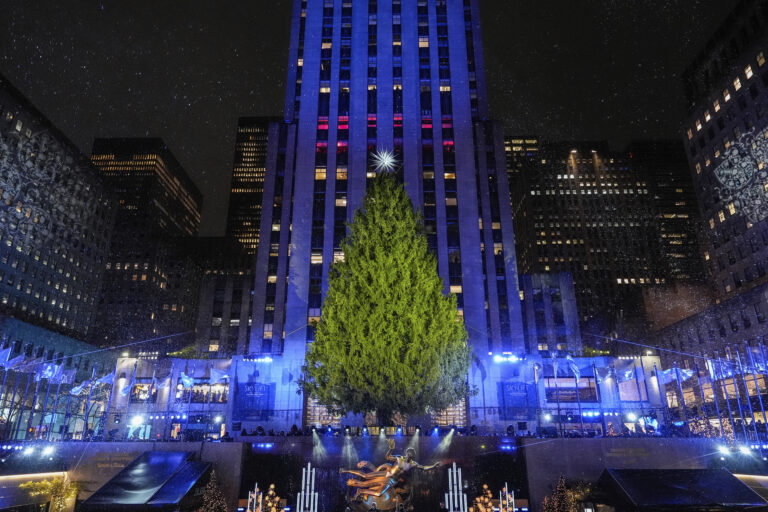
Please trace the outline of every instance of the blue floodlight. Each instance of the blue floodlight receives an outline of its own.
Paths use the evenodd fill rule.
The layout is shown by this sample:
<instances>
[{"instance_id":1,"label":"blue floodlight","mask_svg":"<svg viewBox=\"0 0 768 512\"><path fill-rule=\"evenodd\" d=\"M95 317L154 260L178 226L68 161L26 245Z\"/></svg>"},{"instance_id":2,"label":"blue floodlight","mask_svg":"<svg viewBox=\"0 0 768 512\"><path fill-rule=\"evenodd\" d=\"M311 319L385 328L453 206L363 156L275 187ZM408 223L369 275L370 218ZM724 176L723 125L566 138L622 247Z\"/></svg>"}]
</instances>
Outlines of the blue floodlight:
<instances>
[{"instance_id":1,"label":"blue floodlight","mask_svg":"<svg viewBox=\"0 0 768 512\"><path fill-rule=\"evenodd\" d=\"M722 445L718 447L718 450L721 455L730 455L730 449L726 446Z\"/></svg>"},{"instance_id":2,"label":"blue floodlight","mask_svg":"<svg viewBox=\"0 0 768 512\"><path fill-rule=\"evenodd\" d=\"M742 445L743 446L739 446L739 452L743 455L750 455L751 453L751 451L749 447Z\"/></svg>"}]
</instances>

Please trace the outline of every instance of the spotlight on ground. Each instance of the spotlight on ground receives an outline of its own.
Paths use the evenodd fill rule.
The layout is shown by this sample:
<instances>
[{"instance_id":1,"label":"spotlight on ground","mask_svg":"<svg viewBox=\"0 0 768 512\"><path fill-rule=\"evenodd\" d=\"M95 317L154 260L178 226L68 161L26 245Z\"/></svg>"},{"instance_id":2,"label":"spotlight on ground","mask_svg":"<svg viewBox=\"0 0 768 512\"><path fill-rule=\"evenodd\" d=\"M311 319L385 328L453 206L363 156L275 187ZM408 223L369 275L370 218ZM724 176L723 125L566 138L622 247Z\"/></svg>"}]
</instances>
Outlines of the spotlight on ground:
<instances>
[{"instance_id":1,"label":"spotlight on ground","mask_svg":"<svg viewBox=\"0 0 768 512\"><path fill-rule=\"evenodd\" d=\"M54 452L54 447L52 446L48 446L43 449L42 454L44 456L49 456L53 454Z\"/></svg>"},{"instance_id":2,"label":"spotlight on ground","mask_svg":"<svg viewBox=\"0 0 768 512\"><path fill-rule=\"evenodd\" d=\"M451 444L456 430L452 428L446 436L442 439L432 455L433 459L437 459L444 458L447 453L449 448Z\"/></svg>"},{"instance_id":3,"label":"spotlight on ground","mask_svg":"<svg viewBox=\"0 0 768 512\"><path fill-rule=\"evenodd\" d=\"M312 460L316 463L323 461L327 456L327 452L323 444L322 438L314 428L312 434L313 440Z\"/></svg>"}]
</instances>

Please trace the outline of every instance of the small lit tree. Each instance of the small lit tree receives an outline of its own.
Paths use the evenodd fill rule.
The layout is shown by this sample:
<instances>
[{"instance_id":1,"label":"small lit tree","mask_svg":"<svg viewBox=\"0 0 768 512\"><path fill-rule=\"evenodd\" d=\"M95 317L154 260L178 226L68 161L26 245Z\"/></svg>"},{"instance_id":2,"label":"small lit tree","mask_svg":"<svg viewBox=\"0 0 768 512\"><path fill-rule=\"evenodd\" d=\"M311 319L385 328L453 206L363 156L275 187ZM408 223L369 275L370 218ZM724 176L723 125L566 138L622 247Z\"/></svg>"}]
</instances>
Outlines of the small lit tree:
<instances>
[{"instance_id":1,"label":"small lit tree","mask_svg":"<svg viewBox=\"0 0 768 512\"><path fill-rule=\"evenodd\" d=\"M219 485L215 471L212 471L204 492L203 499L202 512L227 512L228 510L227 504Z\"/></svg>"},{"instance_id":2,"label":"small lit tree","mask_svg":"<svg viewBox=\"0 0 768 512\"><path fill-rule=\"evenodd\" d=\"M20 484L19 488L26 491L32 497L38 497L42 496L46 498L50 501L49 512L62 512L68 507L68 502L76 496L80 488L79 484L60 478L54 478L50 480L30 481Z\"/></svg>"}]
</instances>

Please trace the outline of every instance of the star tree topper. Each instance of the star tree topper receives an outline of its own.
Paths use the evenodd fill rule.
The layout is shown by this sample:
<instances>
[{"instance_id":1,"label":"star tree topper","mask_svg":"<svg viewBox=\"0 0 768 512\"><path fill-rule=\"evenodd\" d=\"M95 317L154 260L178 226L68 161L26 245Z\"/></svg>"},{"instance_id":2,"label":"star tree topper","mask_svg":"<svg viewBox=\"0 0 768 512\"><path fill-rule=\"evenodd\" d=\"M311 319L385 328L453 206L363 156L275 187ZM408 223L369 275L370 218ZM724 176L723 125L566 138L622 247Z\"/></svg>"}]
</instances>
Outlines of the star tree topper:
<instances>
[{"instance_id":1,"label":"star tree topper","mask_svg":"<svg viewBox=\"0 0 768 512\"><path fill-rule=\"evenodd\" d=\"M373 168L378 172L391 172L396 168L397 160L393 151L387 149L379 148L376 152L372 154Z\"/></svg>"}]
</instances>

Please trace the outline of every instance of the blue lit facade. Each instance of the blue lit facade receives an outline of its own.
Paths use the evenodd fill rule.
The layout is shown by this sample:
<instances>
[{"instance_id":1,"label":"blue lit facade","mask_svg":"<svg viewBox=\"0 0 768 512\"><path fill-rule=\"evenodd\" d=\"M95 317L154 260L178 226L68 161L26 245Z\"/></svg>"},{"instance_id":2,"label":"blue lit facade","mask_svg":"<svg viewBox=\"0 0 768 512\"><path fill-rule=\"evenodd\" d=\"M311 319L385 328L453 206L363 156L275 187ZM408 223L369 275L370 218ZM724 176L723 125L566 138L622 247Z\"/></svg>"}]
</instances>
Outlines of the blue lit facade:
<instances>
[{"instance_id":1,"label":"blue lit facade","mask_svg":"<svg viewBox=\"0 0 768 512\"><path fill-rule=\"evenodd\" d=\"M394 1L298 0L294 3L284 122L271 126L261 225L262 240L257 257L253 314L249 353L277 355L275 364L284 367L285 401L278 399L275 407L301 413L306 406L295 388L307 345L314 338L310 322L319 318L330 264L342 255L339 248L348 221L362 201L371 171L371 154L380 149L393 151L402 169L406 188L416 206L423 211L430 247L436 253L446 292L456 292L476 358L469 378L482 392L468 405L470 423L491 422L499 399L492 354L525 352L503 141L488 116L479 19L479 2L467 0Z\"/></svg>"}]
</instances>

